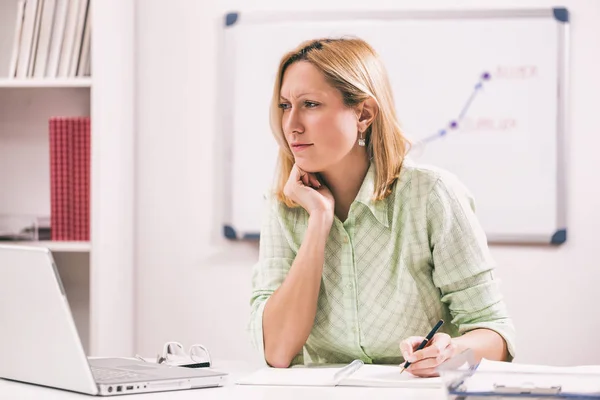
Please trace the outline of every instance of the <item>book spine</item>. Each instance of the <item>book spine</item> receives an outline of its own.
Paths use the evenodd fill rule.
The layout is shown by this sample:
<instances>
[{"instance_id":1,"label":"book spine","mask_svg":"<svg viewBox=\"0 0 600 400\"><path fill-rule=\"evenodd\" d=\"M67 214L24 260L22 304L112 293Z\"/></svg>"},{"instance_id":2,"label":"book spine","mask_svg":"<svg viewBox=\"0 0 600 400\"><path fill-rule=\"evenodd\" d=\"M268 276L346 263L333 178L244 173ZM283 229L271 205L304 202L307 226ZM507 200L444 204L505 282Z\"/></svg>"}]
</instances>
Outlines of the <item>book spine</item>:
<instances>
[{"instance_id":1,"label":"book spine","mask_svg":"<svg viewBox=\"0 0 600 400\"><path fill-rule=\"evenodd\" d=\"M83 175L84 171L83 138L83 130L81 118L73 118L71 121L73 128L72 134L73 144L73 180L72 184L73 192L72 204L73 208L73 226L72 239L78 241L83 240L83 203L85 199L83 197Z\"/></svg>"},{"instance_id":2,"label":"book spine","mask_svg":"<svg viewBox=\"0 0 600 400\"><path fill-rule=\"evenodd\" d=\"M70 190L69 139L69 132L68 121L64 118L56 117L50 119L50 128L51 190L51 240L62 241L69 239Z\"/></svg>"},{"instance_id":3,"label":"book spine","mask_svg":"<svg viewBox=\"0 0 600 400\"><path fill-rule=\"evenodd\" d=\"M55 118L49 118L49 137L50 159L50 175L51 207L50 225L51 229L51 240L58 240L59 212L58 184L59 166L59 159L58 155L59 143L58 137L59 121Z\"/></svg>"},{"instance_id":4,"label":"book spine","mask_svg":"<svg viewBox=\"0 0 600 400\"><path fill-rule=\"evenodd\" d=\"M91 224L90 209L91 173L91 119L88 117L84 119L84 128L85 126L84 135L84 172L83 176L84 196L84 239L82 240L90 241L90 228Z\"/></svg>"},{"instance_id":5,"label":"book spine","mask_svg":"<svg viewBox=\"0 0 600 400\"><path fill-rule=\"evenodd\" d=\"M84 37L84 31L89 2L88 0L81 0L75 31L75 36L73 46L73 51L71 55L70 67L69 68L68 76L76 76Z\"/></svg>"},{"instance_id":6,"label":"book spine","mask_svg":"<svg viewBox=\"0 0 600 400\"><path fill-rule=\"evenodd\" d=\"M58 69L62 47L64 32L69 5L68 0L57 0L53 26L53 31L51 35L51 40L46 70L46 76L53 78L57 76Z\"/></svg>"},{"instance_id":7,"label":"book spine","mask_svg":"<svg viewBox=\"0 0 600 400\"><path fill-rule=\"evenodd\" d=\"M58 77L67 77L70 70L70 66L71 56L73 52L73 48L75 37L75 32L81 0L70 0L66 18L63 39L59 61L58 72Z\"/></svg>"},{"instance_id":8,"label":"book spine","mask_svg":"<svg viewBox=\"0 0 600 400\"><path fill-rule=\"evenodd\" d=\"M35 62L36 64L36 59L39 36L43 6L44 0L38 0L38 5L36 11L35 19L34 24L34 28L32 42L30 50L30 55L28 67L27 72L27 77L33 77Z\"/></svg>"},{"instance_id":9,"label":"book spine","mask_svg":"<svg viewBox=\"0 0 600 400\"><path fill-rule=\"evenodd\" d=\"M89 117L79 117L73 119L74 128L73 135L73 197L72 201L73 209L73 223L74 229L73 236L73 240L80 241L89 241L89 225L90 216L89 212L90 184L90 121Z\"/></svg>"},{"instance_id":10,"label":"book spine","mask_svg":"<svg viewBox=\"0 0 600 400\"><path fill-rule=\"evenodd\" d=\"M24 15L25 13L25 0L19 0L17 4L17 11L16 22L13 41L13 46L10 64L8 78L15 78L16 76L18 59L19 55L19 50L21 42Z\"/></svg>"},{"instance_id":11,"label":"book spine","mask_svg":"<svg viewBox=\"0 0 600 400\"><path fill-rule=\"evenodd\" d=\"M33 72L33 76L37 78L43 78L45 75L48 58L55 11L55 0L44 0L43 5L43 9L40 20L38 43L36 51L35 63Z\"/></svg>"},{"instance_id":12,"label":"book spine","mask_svg":"<svg viewBox=\"0 0 600 400\"><path fill-rule=\"evenodd\" d=\"M66 118L67 136L66 140L67 174L67 201L66 199L67 216L66 220L67 224L66 240L74 240L76 228L75 227L75 193L74 148L75 150L74 144L75 130L76 128L74 118Z\"/></svg>"},{"instance_id":13,"label":"book spine","mask_svg":"<svg viewBox=\"0 0 600 400\"><path fill-rule=\"evenodd\" d=\"M27 78L30 60L31 49L33 41L34 29L38 3L38 0L28 0L25 4L23 24L22 29L16 73L16 77L20 79Z\"/></svg>"}]
</instances>

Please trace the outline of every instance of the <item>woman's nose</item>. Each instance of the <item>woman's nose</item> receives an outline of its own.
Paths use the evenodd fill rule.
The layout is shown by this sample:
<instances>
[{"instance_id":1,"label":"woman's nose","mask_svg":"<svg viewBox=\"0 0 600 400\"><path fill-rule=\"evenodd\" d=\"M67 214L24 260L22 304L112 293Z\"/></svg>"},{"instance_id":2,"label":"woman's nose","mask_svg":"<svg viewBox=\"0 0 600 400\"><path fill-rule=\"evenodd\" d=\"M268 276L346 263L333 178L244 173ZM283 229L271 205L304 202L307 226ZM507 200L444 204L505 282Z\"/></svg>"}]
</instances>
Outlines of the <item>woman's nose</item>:
<instances>
[{"instance_id":1,"label":"woman's nose","mask_svg":"<svg viewBox=\"0 0 600 400\"><path fill-rule=\"evenodd\" d=\"M300 134L304 132L304 129L301 122L298 114L294 110L290 110L290 112L283 118L285 119L284 124L284 133L289 134Z\"/></svg>"}]
</instances>

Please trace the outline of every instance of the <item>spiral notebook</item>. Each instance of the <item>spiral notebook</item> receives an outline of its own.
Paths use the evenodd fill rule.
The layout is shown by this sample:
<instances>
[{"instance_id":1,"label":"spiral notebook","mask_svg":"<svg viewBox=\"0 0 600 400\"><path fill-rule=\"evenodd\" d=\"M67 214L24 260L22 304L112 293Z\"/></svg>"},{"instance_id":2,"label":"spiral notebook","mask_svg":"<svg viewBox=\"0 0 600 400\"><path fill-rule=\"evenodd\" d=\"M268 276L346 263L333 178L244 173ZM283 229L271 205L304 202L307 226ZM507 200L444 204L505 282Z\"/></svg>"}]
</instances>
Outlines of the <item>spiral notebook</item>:
<instances>
[{"instance_id":1,"label":"spiral notebook","mask_svg":"<svg viewBox=\"0 0 600 400\"><path fill-rule=\"evenodd\" d=\"M396 365L377 365L365 364L358 359L345 366L334 365L316 366L300 366L283 369L266 367L258 370L251 374L240 379L236 383L242 385L298 386L344 386L367 387L393 387L416 388L439 388L443 386L441 378L422 378L416 377L407 372L400 374L400 367Z\"/></svg>"}]
</instances>

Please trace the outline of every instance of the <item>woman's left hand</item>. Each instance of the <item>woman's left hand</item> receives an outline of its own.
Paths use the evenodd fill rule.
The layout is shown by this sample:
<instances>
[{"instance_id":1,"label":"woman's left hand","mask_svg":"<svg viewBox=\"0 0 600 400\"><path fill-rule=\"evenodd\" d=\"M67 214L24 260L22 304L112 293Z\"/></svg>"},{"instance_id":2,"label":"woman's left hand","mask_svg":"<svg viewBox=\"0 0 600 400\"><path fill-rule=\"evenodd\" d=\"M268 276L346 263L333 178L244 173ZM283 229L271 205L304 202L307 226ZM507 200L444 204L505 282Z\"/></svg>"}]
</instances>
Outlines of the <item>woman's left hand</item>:
<instances>
[{"instance_id":1,"label":"woman's left hand","mask_svg":"<svg viewBox=\"0 0 600 400\"><path fill-rule=\"evenodd\" d=\"M400 349L405 360L412 364L406 370L415 376L424 377L430 377L439 376L436 368L446 360L454 356L457 352L457 346L448 334L442 333L436 333L426 347L420 350L415 351L420 344L425 338L415 336L407 338L400 343Z\"/></svg>"}]
</instances>

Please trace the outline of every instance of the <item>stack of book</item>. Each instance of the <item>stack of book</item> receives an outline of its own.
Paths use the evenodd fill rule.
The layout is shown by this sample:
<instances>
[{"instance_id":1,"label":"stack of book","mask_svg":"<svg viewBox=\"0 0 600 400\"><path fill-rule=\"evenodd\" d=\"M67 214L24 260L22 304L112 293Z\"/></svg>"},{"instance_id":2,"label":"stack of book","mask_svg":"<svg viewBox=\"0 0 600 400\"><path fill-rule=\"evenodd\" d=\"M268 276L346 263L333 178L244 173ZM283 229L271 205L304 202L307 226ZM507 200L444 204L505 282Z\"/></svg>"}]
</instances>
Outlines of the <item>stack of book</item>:
<instances>
[{"instance_id":1,"label":"stack of book","mask_svg":"<svg viewBox=\"0 0 600 400\"><path fill-rule=\"evenodd\" d=\"M85 76L90 76L90 37L91 33L90 12L90 0L18 0L16 10L16 20L12 54L9 69L9 78L47 78Z\"/></svg>"},{"instance_id":2,"label":"stack of book","mask_svg":"<svg viewBox=\"0 0 600 400\"><path fill-rule=\"evenodd\" d=\"M50 151L51 224L51 239L59 241L89 241L90 229L90 117L52 117L49 121Z\"/></svg>"}]
</instances>

